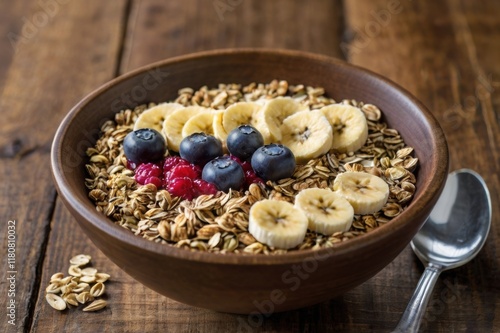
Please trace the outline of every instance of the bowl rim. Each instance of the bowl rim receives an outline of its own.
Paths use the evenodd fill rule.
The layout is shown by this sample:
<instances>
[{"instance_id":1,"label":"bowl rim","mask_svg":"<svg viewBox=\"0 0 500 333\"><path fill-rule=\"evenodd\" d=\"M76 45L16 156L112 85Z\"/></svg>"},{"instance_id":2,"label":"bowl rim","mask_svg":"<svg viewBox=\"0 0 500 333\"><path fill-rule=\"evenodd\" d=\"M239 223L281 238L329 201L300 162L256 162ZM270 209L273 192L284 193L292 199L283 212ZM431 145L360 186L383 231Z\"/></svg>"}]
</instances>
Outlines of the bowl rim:
<instances>
[{"instance_id":1,"label":"bowl rim","mask_svg":"<svg viewBox=\"0 0 500 333\"><path fill-rule=\"evenodd\" d=\"M75 212L86 212L85 221L112 238L117 238L131 247L159 255L185 260L209 263L243 265L254 265L293 264L312 257L317 258L325 256L343 256L354 250L360 250L373 244L384 240L406 226L405 216L418 215L421 208L434 204L444 185L448 171L448 149L443 131L437 120L423 103L403 88L389 79L362 67L348 63L342 60L324 55L295 50L266 48L228 48L192 53L169 58L148 64L117 77L103 84L88 94L73 107L61 122L54 137L51 149L51 165L54 182L59 193L65 204L71 206ZM130 78L153 69L168 65L210 57L216 57L240 54L259 54L276 55L285 57L306 58L313 61L327 63L361 72L372 79L390 87L417 107L432 130L431 140L435 153L431 155L431 170L435 171L427 182L432 190L426 191L401 214L386 224L348 241L334 244L332 248L299 250L276 255L226 253L226 254L191 251L153 242L138 236L114 223L107 217L95 210L89 212L85 203L72 194L70 186L62 169L61 144L71 122L80 110L98 96L117 84Z\"/></svg>"}]
</instances>

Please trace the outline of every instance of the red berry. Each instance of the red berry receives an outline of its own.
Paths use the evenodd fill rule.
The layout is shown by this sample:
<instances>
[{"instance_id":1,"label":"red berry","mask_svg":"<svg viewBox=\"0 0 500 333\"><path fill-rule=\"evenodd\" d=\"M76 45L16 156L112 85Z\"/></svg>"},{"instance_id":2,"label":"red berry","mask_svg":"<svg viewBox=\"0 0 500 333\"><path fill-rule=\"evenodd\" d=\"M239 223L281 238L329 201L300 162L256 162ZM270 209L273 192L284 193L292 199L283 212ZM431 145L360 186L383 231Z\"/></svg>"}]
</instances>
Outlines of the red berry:
<instances>
[{"instance_id":1,"label":"red berry","mask_svg":"<svg viewBox=\"0 0 500 333\"><path fill-rule=\"evenodd\" d=\"M155 177L159 179L162 175L162 171L161 167L154 163L143 163L138 166L135 170L135 179L138 183L142 185L147 184L146 180L151 177Z\"/></svg>"},{"instance_id":2,"label":"red berry","mask_svg":"<svg viewBox=\"0 0 500 333\"><path fill-rule=\"evenodd\" d=\"M169 172L172 168L178 165L187 164L189 164L189 162L185 160L178 156L171 156L165 158L163 164L163 169L164 173L165 173Z\"/></svg>"},{"instance_id":3,"label":"red berry","mask_svg":"<svg viewBox=\"0 0 500 333\"><path fill-rule=\"evenodd\" d=\"M176 196L184 198L182 199L192 200L194 196L193 182L192 179L185 177L176 178L169 182L166 188L170 194Z\"/></svg>"},{"instance_id":4,"label":"red berry","mask_svg":"<svg viewBox=\"0 0 500 333\"><path fill-rule=\"evenodd\" d=\"M241 161L241 159L233 155L229 155L229 158L233 160L239 164L243 169L244 173L245 172L249 170L253 170L251 166L251 163L247 161Z\"/></svg>"},{"instance_id":5,"label":"red berry","mask_svg":"<svg viewBox=\"0 0 500 333\"><path fill-rule=\"evenodd\" d=\"M207 195L212 194L216 194L218 190L214 184L209 183L202 179L198 179L194 180L194 185L198 196L199 195L203 195L203 194Z\"/></svg>"},{"instance_id":6,"label":"red berry","mask_svg":"<svg viewBox=\"0 0 500 333\"><path fill-rule=\"evenodd\" d=\"M154 177L150 177L145 180L144 184L154 184L159 190L162 186L162 180L160 178L156 177L152 176Z\"/></svg>"},{"instance_id":7,"label":"red berry","mask_svg":"<svg viewBox=\"0 0 500 333\"><path fill-rule=\"evenodd\" d=\"M165 182L169 182L175 178L179 178L186 177L194 180L195 179L200 178L201 174L201 170L198 166L190 164L179 164L181 165L174 166L169 172L165 172L164 174L164 178Z\"/></svg>"},{"instance_id":8,"label":"red berry","mask_svg":"<svg viewBox=\"0 0 500 333\"><path fill-rule=\"evenodd\" d=\"M233 160L239 164L241 165L242 163L242 161L237 157L233 155L229 155L229 158Z\"/></svg>"},{"instance_id":9,"label":"red berry","mask_svg":"<svg viewBox=\"0 0 500 333\"><path fill-rule=\"evenodd\" d=\"M246 161L245 161L240 164L244 171L244 172L251 171L253 172L253 170L250 162Z\"/></svg>"},{"instance_id":10,"label":"red berry","mask_svg":"<svg viewBox=\"0 0 500 333\"><path fill-rule=\"evenodd\" d=\"M264 184L264 182L261 178L257 176L253 170L247 170L245 173L245 181L247 186L249 186L254 183L260 183Z\"/></svg>"}]
</instances>

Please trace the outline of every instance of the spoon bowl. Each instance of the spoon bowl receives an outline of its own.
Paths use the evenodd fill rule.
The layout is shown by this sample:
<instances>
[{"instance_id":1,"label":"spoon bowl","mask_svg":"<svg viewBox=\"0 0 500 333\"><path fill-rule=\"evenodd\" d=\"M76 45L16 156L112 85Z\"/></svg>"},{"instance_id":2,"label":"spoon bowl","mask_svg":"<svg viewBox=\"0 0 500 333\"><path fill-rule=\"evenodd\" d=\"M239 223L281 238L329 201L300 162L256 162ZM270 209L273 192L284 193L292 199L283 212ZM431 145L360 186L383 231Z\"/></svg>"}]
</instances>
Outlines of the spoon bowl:
<instances>
[{"instance_id":1,"label":"spoon bowl","mask_svg":"<svg viewBox=\"0 0 500 333\"><path fill-rule=\"evenodd\" d=\"M426 268L404 313L394 332L417 332L436 281L442 271L458 267L470 261L479 253L485 242L490 229L491 221L491 202L489 192L485 183L481 176L472 170L462 169L449 174L442 193L426 222L412 240L411 245L415 253L424 264Z\"/></svg>"},{"instance_id":2,"label":"spoon bowl","mask_svg":"<svg viewBox=\"0 0 500 333\"><path fill-rule=\"evenodd\" d=\"M415 253L425 265L432 263L440 266L445 270L455 268L466 263L475 257L485 243L491 225L491 203L487 187L482 177L472 170L463 169L454 172L449 175L444 189L427 221L413 239L411 245Z\"/></svg>"}]
</instances>

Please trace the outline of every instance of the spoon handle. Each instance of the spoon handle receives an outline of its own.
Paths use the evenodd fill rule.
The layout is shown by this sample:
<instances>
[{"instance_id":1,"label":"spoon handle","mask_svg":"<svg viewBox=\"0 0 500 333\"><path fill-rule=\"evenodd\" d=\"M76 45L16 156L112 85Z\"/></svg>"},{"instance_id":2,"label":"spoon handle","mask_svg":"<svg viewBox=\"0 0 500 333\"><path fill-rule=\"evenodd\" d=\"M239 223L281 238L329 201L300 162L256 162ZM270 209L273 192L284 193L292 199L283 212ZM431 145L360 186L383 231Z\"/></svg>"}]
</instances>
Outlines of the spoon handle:
<instances>
[{"instance_id":1,"label":"spoon handle","mask_svg":"<svg viewBox=\"0 0 500 333\"><path fill-rule=\"evenodd\" d=\"M414 333L418 332L422 319L425 313L426 308L431 296L435 284L442 270L440 266L429 264L426 268L420 279L412 297L401 319L393 333L399 333L403 332Z\"/></svg>"}]
</instances>

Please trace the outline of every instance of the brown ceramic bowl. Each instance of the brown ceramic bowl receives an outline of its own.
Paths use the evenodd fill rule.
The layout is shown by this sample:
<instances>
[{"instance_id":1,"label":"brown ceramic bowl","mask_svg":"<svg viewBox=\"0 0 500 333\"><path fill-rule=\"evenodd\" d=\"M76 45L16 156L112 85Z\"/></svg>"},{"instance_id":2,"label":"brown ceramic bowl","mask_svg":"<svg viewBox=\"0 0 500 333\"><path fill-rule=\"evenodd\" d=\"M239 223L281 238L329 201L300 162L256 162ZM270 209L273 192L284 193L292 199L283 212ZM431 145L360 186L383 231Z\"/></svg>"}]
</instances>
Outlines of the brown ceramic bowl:
<instances>
[{"instance_id":1,"label":"brown ceramic bowl","mask_svg":"<svg viewBox=\"0 0 500 333\"><path fill-rule=\"evenodd\" d=\"M109 82L87 96L72 109L59 127L53 143L51 159L54 179L62 199L81 227L100 250L127 273L144 285L169 298L191 305L224 312L243 313L283 311L308 306L330 299L347 291L369 279L393 260L408 244L428 216L443 187L448 169L448 152L444 135L437 121L423 105L408 93L385 78L338 60L323 56L283 50L239 49L206 52L169 59L141 68ZM217 254L193 252L147 241L118 226L97 211L88 196L84 181L86 174L86 148L94 144L102 121L113 118L114 113L124 107L130 107L147 102L171 101L181 87L215 86L219 83L232 83L269 82L275 78L287 80L291 84L303 84L324 87L328 95L338 100L345 98L368 102L380 106L389 125L398 130L406 142L414 148L419 161L417 188L414 198L407 210L390 222L369 233L343 243L337 244L331 249L297 251L281 255L257 255Z\"/></svg>"}]
</instances>

